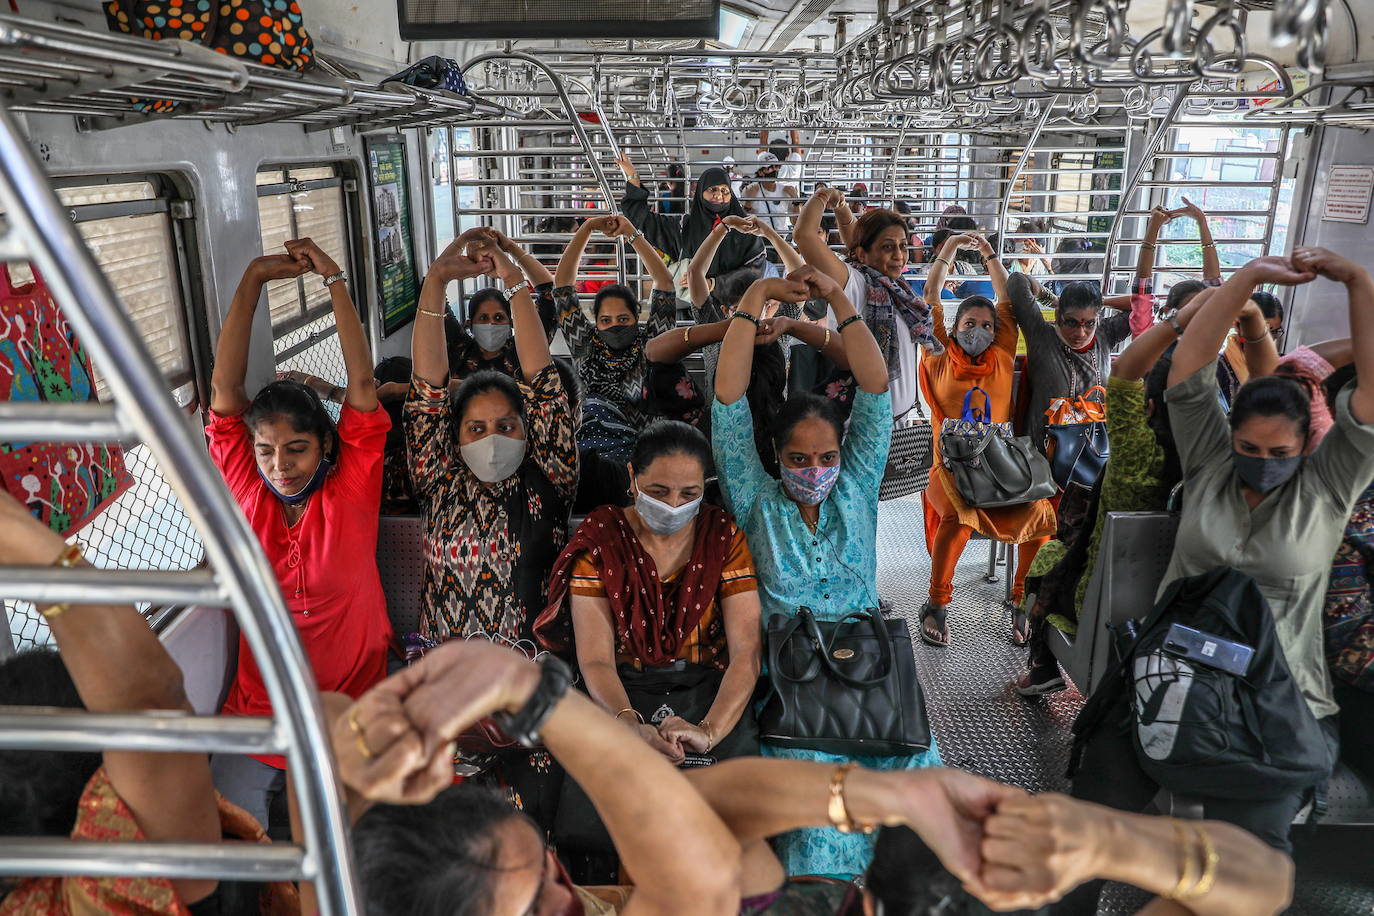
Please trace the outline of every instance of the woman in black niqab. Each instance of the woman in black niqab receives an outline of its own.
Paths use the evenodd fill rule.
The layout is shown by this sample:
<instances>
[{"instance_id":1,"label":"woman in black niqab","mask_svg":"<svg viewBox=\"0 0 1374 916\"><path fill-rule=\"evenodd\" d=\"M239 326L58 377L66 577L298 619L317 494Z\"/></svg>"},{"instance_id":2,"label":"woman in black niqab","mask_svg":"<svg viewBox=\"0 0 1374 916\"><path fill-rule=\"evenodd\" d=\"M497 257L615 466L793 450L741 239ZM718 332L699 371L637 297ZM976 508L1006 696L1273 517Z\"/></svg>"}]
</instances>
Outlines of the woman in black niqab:
<instances>
[{"instance_id":1,"label":"woman in black niqab","mask_svg":"<svg viewBox=\"0 0 1374 916\"><path fill-rule=\"evenodd\" d=\"M680 218L656 213L649 206L650 194L640 185L637 173L626 158L618 161L627 178L625 195L620 204L621 212L637 228L643 231L648 241L674 261L689 259L716 225L729 215L744 217L748 215L733 192L726 171L718 166L706 169L696 183L686 215ZM757 236L731 232L722 242L707 271L707 276L712 277L735 270L761 258L764 252L763 241ZM725 203L714 203L703 196L708 189L722 186L730 192Z\"/></svg>"}]
</instances>

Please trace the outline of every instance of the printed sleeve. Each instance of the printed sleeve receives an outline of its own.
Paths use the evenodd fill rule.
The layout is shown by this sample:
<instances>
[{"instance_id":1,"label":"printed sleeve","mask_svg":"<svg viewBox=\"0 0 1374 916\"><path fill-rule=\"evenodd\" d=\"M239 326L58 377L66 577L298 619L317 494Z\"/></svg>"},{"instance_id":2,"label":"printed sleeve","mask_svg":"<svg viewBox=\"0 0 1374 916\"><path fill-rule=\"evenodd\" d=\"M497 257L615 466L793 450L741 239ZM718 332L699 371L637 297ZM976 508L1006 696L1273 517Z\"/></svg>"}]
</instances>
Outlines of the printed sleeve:
<instances>
[{"instance_id":1,"label":"printed sleeve","mask_svg":"<svg viewBox=\"0 0 1374 916\"><path fill-rule=\"evenodd\" d=\"M412 377L412 384L403 407L403 411L409 470L417 494L428 494L452 471L458 454L453 432L451 403L447 388L431 386L418 377Z\"/></svg>"},{"instance_id":2,"label":"printed sleeve","mask_svg":"<svg viewBox=\"0 0 1374 916\"><path fill-rule=\"evenodd\" d=\"M575 558L571 571L569 590L572 595L577 596L597 598L606 598L606 591L600 580L598 571L588 554L584 551Z\"/></svg>"},{"instance_id":3,"label":"printed sleeve","mask_svg":"<svg viewBox=\"0 0 1374 916\"><path fill-rule=\"evenodd\" d=\"M1185 478L1190 477L1218 461L1228 460L1232 449L1230 432L1225 412L1219 401L1217 379L1217 361L1213 360L1165 392L1170 422Z\"/></svg>"},{"instance_id":4,"label":"printed sleeve","mask_svg":"<svg viewBox=\"0 0 1374 916\"><path fill-rule=\"evenodd\" d=\"M261 485L261 479L258 473L250 434L242 416L221 416L211 411L205 431L211 458L220 471L232 495L240 502L254 488Z\"/></svg>"},{"instance_id":5,"label":"printed sleeve","mask_svg":"<svg viewBox=\"0 0 1374 916\"><path fill-rule=\"evenodd\" d=\"M1138 336L1154 324L1154 284L1153 277L1136 278L1131 294L1131 306L1129 316L1130 330L1133 337Z\"/></svg>"},{"instance_id":6,"label":"printed sleeve","mask_svg":"<svg viewBox=\"0 0 1374 916\"><path fill-rule=\"evenodd\" d=\"M771 479L763 467L758 455L753 436L753 417L746 397L741 397L729 405L716 400L712 406L711 429L712 445L720 485L729 510L737 515L751 508L758 500Z\"/></svg>"},{"instance_id":7,"label":"printed sleeve","mask_svg":"<svg viewBox=\"0 0 1374 916\"><path fill-rule=\"evenodd\" d=\"M646 325L644 338L646 342L663 333L673 330L676 326L676 295L674 291L654 289L651 294L651 305L650 314Z\"/></svg>"},{"instance_id":8,"label":"printed sleeve","mask_svg":"<svg viewBox=\"0 0 1374 916\"><path fill-rule=\"evenodd\" d=\"M337 473L340 482L345 484L348 492L367 502L380 506L381 489L386 439L392 424L388 413L380 404L370 412L358 411L346 403L342 406L337 427L340 443Z\"/></svg>"},{"instance_id":9,"label":"printed sleeve","mask_svg":"<svg viewBox=\"0 0 1374 916\"><path fill-rule=\"evenodd\" d=\"M733 526L733 536L726 561L723 567L717 599L720 603L734 595L758 590L754 561L744 532L737 526Z\"/></svg>"},{"instance_id":10,"label":"printed sleeve","mask_svg":"<svg viewBox=\"0 0 1374 916\"><path fill-rule=\"evenodd\" d=\"M1356 383L1351 382L1339 394L1335 402L1334 423L1321 444L1308 459L1313 469L1333 499L1348 510L1369 485L1374 475L1374 424L1360 423L1350 411L1350 402Z\"/></svg>"},{"instance_id":11,"label":"printed sleeve","mask_svg":"<svg viewBox=\"0 0 1374 916\"><path fill-rule=\"evenodd\" d=\"M870 486L875 499L885 471L890 444L893 421L890 392L876 394L856 389L848 427L842 447L842 474L860 478L866 488Z\"/></svg>"},{"instance_id":12,"label":"printed sleeve","mask_svg":"<svg viewBox=\"0 0 1374 916\"><path fill-rule=\"evenodd\" d=\"M553 282L545 282L534 287L534 302L547 338L551 344L559 325L559 309L553 295Z\"/></svg>"},{"instance_id":13,"label":"printed sleeve","mask_svg":"<svg viewBox=\"0 0 1374 916\"><path fill-rule=\"evenodd\" d=\"M577 490L578 468L578 455L567 395L555 366L551 363L542 370L529 385L520 385L525 396L529 427L528 433L530 452L536 463L554 486L570 503Z\"/></svg>"},{"instance_id":14,"label":"printed sleeve","mask_svg":"<svg viewBox=\"0 0 1374 916\"><path fill-rule=\"evenodd\" d=\"M565 286L552 289L551 294L556 306L559 324L567 340L570 349L574 356L580 356L589 348L595 329L582 309L579 297L574 286Z\"/></svg>"}]
</instances>

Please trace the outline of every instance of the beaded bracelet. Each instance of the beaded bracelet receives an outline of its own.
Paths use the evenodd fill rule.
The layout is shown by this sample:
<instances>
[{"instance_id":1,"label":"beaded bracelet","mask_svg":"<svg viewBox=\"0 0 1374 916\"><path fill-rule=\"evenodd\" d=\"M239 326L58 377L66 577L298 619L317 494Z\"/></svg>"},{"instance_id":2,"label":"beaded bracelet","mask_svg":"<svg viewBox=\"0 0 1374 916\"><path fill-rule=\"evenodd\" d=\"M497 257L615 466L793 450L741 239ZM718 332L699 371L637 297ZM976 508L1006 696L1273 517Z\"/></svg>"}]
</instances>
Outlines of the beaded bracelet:
<instances>
[{"instance_id":1,"label":"beaded bracelet","mask_svg":"<svg viewBox=\"0 0 1374 916\"><path fill-rule=\"evenodd\" d=\"M736 311L732 316L732 318L741 318L746 320L758 327L760 322L756 316L744 311Z\"/></svg>"},{"instance_id":2,"label":"beaded bracelet","mask_svg":"<svg viewBox=\"0 0 1374 916\"><path fill-rule=\"evenodd\" d=\"M836 328L837 332L842 334L845 329L852 323L860 321L861 317L856 313L838 324Z\"/></svg>"}]
</instances>

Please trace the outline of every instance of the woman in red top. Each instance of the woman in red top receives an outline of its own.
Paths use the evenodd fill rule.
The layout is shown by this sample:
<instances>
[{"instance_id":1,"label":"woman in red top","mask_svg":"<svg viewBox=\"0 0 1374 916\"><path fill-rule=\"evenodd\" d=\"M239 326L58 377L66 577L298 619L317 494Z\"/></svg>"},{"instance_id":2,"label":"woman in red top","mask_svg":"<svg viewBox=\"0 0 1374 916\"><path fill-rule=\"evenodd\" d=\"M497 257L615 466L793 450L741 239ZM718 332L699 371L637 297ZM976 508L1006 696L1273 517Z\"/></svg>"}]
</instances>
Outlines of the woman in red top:
<instances>
[{"instance_id":1,"label":"woman in red top","mask_svg":"<svg viewBox=\"0 0 1374 916\"><path fill-rule=\"evenodd\" d=\"M211 418L207 428L211 454L270 560L321 690L345 693L356 698L386 676L386 656L392 634L375 559L385 439L391 424L376 395L369 347L339 266L310 239L287 241L287 253L256 258L247 268L220 333L212 382ZM307 274L319 274L329 289L348 377L346 394L337 427L313 390L297 382L283 379L265 386L250 402L244 384L254 314L265 283ZM211 764L219 792L267 825L270 802L286 788L282 757L217 755ZM271 708L260 672L246 644L241 639L237 674L222 712L234 715L269 715Z\"/></svg>"}]
</instances>

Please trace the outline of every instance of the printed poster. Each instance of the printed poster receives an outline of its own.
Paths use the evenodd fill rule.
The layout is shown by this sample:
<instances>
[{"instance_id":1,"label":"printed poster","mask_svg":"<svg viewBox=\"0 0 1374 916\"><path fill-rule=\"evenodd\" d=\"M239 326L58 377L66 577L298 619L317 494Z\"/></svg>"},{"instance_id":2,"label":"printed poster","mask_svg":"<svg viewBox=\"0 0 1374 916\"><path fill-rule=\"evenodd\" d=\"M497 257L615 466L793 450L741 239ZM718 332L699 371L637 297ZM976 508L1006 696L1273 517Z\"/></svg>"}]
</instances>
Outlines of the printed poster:
<instances>
[{"instance_id":1,"label":"printed poster","mask_svg":"<svg viewBox=\"0 0 1374 916\"><path fill-rule=\"evenodd\" d=\"M405 142L398 138L369 142L367 148L372 195L375 269L384 336L391 334L414 318L419 288L414 258L414 242L406 169Z\"/></svg>"}]
</instances>

